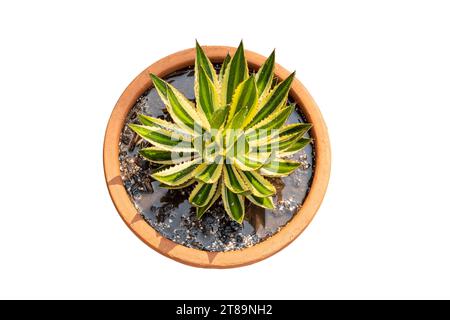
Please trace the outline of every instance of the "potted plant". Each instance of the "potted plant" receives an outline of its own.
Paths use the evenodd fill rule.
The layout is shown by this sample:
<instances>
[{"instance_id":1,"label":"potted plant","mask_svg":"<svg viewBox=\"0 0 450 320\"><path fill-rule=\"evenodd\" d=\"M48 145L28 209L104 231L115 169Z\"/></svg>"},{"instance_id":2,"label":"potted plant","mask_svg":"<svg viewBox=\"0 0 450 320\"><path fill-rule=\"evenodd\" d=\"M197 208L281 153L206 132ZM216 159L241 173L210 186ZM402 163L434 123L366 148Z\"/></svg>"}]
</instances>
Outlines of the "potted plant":
<instances>
[{"instance_id":1,"label":"potted plant","mask_svg":"<svg viewBox=\"0 0 450 320\"><path fill-rule=\"evenodd\" d=\"M242 42L238 48L222 47L202 47L197 44L195 48L179 52L162 59L145 70L129 85L116 104L107 127L104 146L104 167L108 189L119 214L134 233L153 249L175 260L198 267L226 268L250 264L266 258L280 250L296 238L311 221L323 198L328 183L330 168L330 150L326 127L316 104L294 75L275 63L275 52L266 58L250 51L245 51Z\"/></svg>"}]
</instances>

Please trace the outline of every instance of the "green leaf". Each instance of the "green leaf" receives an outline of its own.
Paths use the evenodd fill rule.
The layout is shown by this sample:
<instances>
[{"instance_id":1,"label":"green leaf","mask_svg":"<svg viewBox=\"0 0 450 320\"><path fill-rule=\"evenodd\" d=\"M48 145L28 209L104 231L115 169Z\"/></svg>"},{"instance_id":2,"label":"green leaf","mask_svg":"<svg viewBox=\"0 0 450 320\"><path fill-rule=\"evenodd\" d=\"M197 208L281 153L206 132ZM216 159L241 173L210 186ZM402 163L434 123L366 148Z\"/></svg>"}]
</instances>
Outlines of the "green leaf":
<instances>
[{"instance_id":1,"label":"green leaf","mask_svg":"<svg viewBox=\"0 0 450 320\"><path fill-rule=\"evenodd\" d=\"M219 105L219 97L215 86L211 80L207 75L203 67L200 67L197 78L198 78L198 82L196 84L198 87L198 95L196 99L197 103L197 107L206 117L210 123L212 118L215 111Z\"/></svg>"},{"instance_id":2,"label":"green leaf","mask_svg":"<svg viewBox=\"0 0 450 320\"><path fill-rule=\"evenodd\" d=\"M281 137L296 134L294 135L298 135L303 136L312 126L311 124L307 123L294 123L296 124L291 124L283 127L279 130L278 135Z\"/></svg>"},{"instance_id":3,"label":"green leaf","mask_svg":"<svg viewBox=\"0 0 450 320\"><path fill-rule=\"evenodd\" d=\"M177 89L155 75L151 74L152 79L159 95L165 104L169 113L173 120L177 125L191 133L195 133L200 129L196 127L202 127L208 130L210 129L207 119L197 113L192 103L177 90Z\"/></svg>"},{"instance_id":4,"label":"green leaf","mask_svg":"<svg viewBox=\"0 0 450 320\"><path fill-rule=\"evenodd\" d=\"M287 135L279 134L279 132L274 132L268 136L260 136L258 140L252 140L248 142L251 148L251 151L255 153L266 152L272 152L286 149L287 148L301 137L301 135L294 133Z\"/></svg>"},{"instance_id":5,"label":"green leaf","mask_svg":"<svg viewBox=\"0 0 450 320\"><path fill-rule=\"evenodd\" d=\"M201 119L188 99L184 97L181 93L177 94L172 88L168 87L167 92L167 96L169 103L167 108L174 121L181 127L186 129L192 132L195 132L195 126L201 126L205 127L201 120Z\"/></svg>"},{"instance_id":6,"label":"green leaf","mask_svg":"<svg viewBox=\"0 0 450 320\"><path fill-rule=\"evenodd\" d=\"M288 136L271 140L265 143L252 148L252 152L261 153L276 153L287 148L294 142L298 139L298 136L294 135L292 136Z\"/></svg>"},{"instance_id":7,"label":"green leaf","mask_svg":"<svg viewBox=\"0 0 450 320\"><path fill-rule=\"evenodd\" d=\"M262 135L263 132L259 132L258 140L250 140L249 145L253 147L254 152L267 152L280 151L284 150L288 148L297 141L311 128L311 124L299 123L291 124L282 128L279 130L275 129L271 131L269 136Z\"/></svg>"},{"instance_id":8,"label":"green leaf","mask_svg":"<svg viewBox=\"0 0 450 320\"><path fill-rule=\"evenodd\" d=\"M186 182L190 179L194 177L196 173L196 169L198 168L199 164L199 159L195 159L190 161L175 165L169 168L155 173L150 175L155 179L167 185L174 186L182 184Z\"/></svg>"},{"instance_id":9,"label":"green leaf","mask_svg":"<svg viewBox=\"0 0 450 320\"><path fill-rule=\"evenodd\" d=\"M250 141L249 143L253 148L253 152L265 152L282 151L289 148L293 144L303 137L303 135L311 128L311 124L299 123L291 124L282 128L279 130L273 130L270 136L266 137L259 137L259 139Z\"/></svg>"},{"instance_id":10,"label":"green leaf","mask_svg":"<svg viewBox=\"0 0 450 320\"><path fill-rule=\"evenodd\" d=\"M167 94L167 86L166 82L157 76L153 74L150 74L150 76L152 80L152 82L160 97L165 105L168 105Z\"/></svg>"},{"instance_id":11,"label":"green leaf","mask_svg":"<svg viewBox=\"0 0 450 320\"><path fill-rule=\"evenodd\" d=\"M273 78L273 74L275 62L275 50L274 50L258 71L256 75L256 79L258 94L259 97L264 97L269 90L270 90Z\"/></svg>"},{"instance_id":12,"label":"green leaf","mask_svg":"<svg viewBox=\"0 0 450 320\"><path fill-rule=\"evenodd\" d=\"M158 172L160 172L167 169L171 167L171 165L167 164L163 164L159 166L153 170L152 169L152 174L154 174Z\"/></svg>"},{"instance_id":13,"label":"green leaf","mask_svg":"<svg viewBox=\"0 0 450 320\"><path fill-rule=\"evenodd\" d=\"M238 85L233 95L230 107L229 115L228 118L230 122L233 119L234 115L245 107L248 107L249 112L247 117L254 116L257 110L257 106L258 98L255 78L253 75L246 80ZM241 129L246 124L244 120L244 122L240 124ZM250 118L248 122L252 119Z\"/></svg>"},{"instance_id":14,"label":"green leaf","mask_svg":"<svg viewBox=\"0 0 450 320\"><path fill-rule=\"evenodd\" d=\"M276 191L275 187L267 180L262 176L256 172L246 171L241 171L240 173L247 186L249 186L252 194L259 197L266 197L274 195Z\"/></svg>"},{"instance_id":15,"label":"green leaf","mask_svg":"<svg viewBox=\"0 0 450 320\"><path fill-rule=\"evenodd\" d=\"M218 129L224 126L226 120L229 113L229 106L225 106L225 107L217 109L214 113L210 122L212 130L213 129Z\"/></svg>"},{"instance_id":16,"label":"green leaf","mask_svg":"<svg viewBox=\"0 0 450 320\"><path fill-rule=\"evenodd\" d=\"M223 96L222 101L226 104L231 103L232 97L238 85L249 77L247 62L245 58L244 51L243 42L241 41L240 45L226 68L223 79L222 86L222 92Z\"/></svg>"},{"instance_id":17,"label":"green leaf","mask_svg":"<svg viewBox=\"0 0 450 320\"><path fill-rule=\"evenodd\" d=\"M205 146L203 150L203 160L204 162L208 162L210 163L216 161L217 157L220 157L222 149L220 145L220 141L216 140L206 145Z\"/></svg>"},{"instance_id":18,"label":"green leaf","mask_svg":"<svg viewBox=\"0 0 450 320\"><path fill-rule=\"evenodd\" d=\"M222 172L223 162L222 158L218 157L215 162L211 163L205 163L201 164L201 168L198 169L198 172L195 177L199 180L206 183L212 183L217 182L217 181L220 177Z\"/></svg>"},{"instance_id":19,"label":"green leaf","mask_svg":"<svg viewBox=\"0 0 450 320\"><path fill-rule=\"evenodd\" d=\"M264 102L262 102L261 107L257 114L249 125L250 127L254 125L263 120L275 111L285 104L286 100L287 99L292 82L295 76L295 71L287 78L282 82L275 87L271 93L270 92Z\"/></svg>"},{"instance_id":20,"label":"green leaf","mask_svg":"<svg viewBox=\"0 0 450 320\"><path fill-rule=\"evenodd\" d=\"M142 114L139 114L138 117L141 123L145 126L159 127L167 130L171 131L191 137L190 133L185 130L182 129L175 124L171 122L166 121L162 119L156 118Z\"/></svg>"},{"instance_id":21,"label":"green leaf","mask_svg":"<svg viewBox=\"0 0 450 320\"><path fill-rule=\"evenodd\" d=\"M282 150L277 153L278 157L284 157L292 155L298 152L308 145L311 141L311 139L309 138L302 138L298 140L290 145L286 148Z\"/></svg>"},{"instance_id":22,"label":"green leaf","mask_svg":"<svg viewBox=\"0 0 450 320\"><path fill-rule=\"evenodd\" d=\"M191 193L189 198L189 202L193 205L197 207L202 207L206 206L213 197L215 195L217 187L217 182L209 184L201 182L200 181Z\"/></svg>"},{"instance_id":23,"label":"green leaf","mask_svg":"<svg viewBox=\"0 0 450 320\"><path fill-rule=\"evenodd\" d=\"M229 164L225 164L223 169L224 181L226 187L236 194L240 194L247 193L249 190L248 186L245 183L241 176L233 165Z\"/></svg>"},{"instance_id":24,"label":"green leaf","mask_svg":"<svg viewBox=\"0 0 450 320\"><path fill-rule=\"evenodd\" d=\"M248 107L245 107L236 114L225 132L225 141L226 153L228 156L230 152L234 153L231 156L232 156L237 152L243 151L238 149L242 148L242 144L239 144L239 140L242 136L245 139L244 132L241 128L243 122L248 111Z\"/></svg>"},{"instance_id":25,"label":"green leaf","mask_svg":"<svg viewBox=\"0 0 450 320\"><path fill-rule=\"evenodd\" d=\"M249 153L238 153L233 159L233 165L234 165L239 169L243 171L254 171L258 169L265 164L265 163L268 159L270 157L271 153L267 153L259 152L255 153L251 152Z\"/></svg>"},{"instance_id":26,"label":"green leaf","mask_svg":"<svg viewBox=\"0 0 450 320\"><path fill-rule=\"evenodd\" d=\"M276 158L269 162L259 169L259 171L262 175L266 176L275 177L281 177L286 176L290 174L297 169L300 165L300 163L296 161L292 160L288 160Z\"/></svg>"},{"instance_id":27,"label":"green leaf","mask_svg":"<svg viewBox=\"0 0 450 320\"><path fill-rule=\"evenodd\" d=\"M217 81L217 76L214 67L209 59L204 52L202 48L196 40L196 52L195 69L195 73L197 73L201 67L202 68L203 68L206 74L211 81L215 84Z\"/></svg>"},{"instance_id":28,"label":"green leaf","mask_svg":"<svg viewBox=\"0 0 450 320\"><path fill-rule=\"evenodd\" d=\"M191 152L174 152L166 150L156 147L152 147L148 148L143 148L138 153L151 162L155 163L164 164L172 164L184 162L192 159L192 157L199 154Z\"/></svg>"},{"instance_id":29,"label":"green leaf","mask_svg":"<svg viewBox=\"0 0 450 320\"><path fill-rule=\"evenodd\" d=\"M196 215L198 219L202 218L202 217L213 204L217 201L221 194L222 186L223 182L219 181L217 186L216 191L214 195L207 205L202 207L197 207L196 210Z\"/></svg>"},{"instance_id":30,"label":"green leaf","mask_svg":"<svg viewBox=\"0 0 450 320\"><path fill-rule=\"evenodd\" d=\"M244 132L238 129L234 130L230 129L226 131L225 139L226 137L225 143L226 147L224 153L227 158L228 163L233 163L232 159L236 157L240 153L244 154L249 152L250 147L245 138Z\"/></svg>"},{"instance_id":31,"label":"green leaf","mask_svg":"<svg viewBox=\"0 0 450 320\"><path fill-rule=\"evenodd\" d=\"M241 129L245 118L248 112L248 107L244 107L236 113L232 119L227 126L228 129L237 130L243 131L239 129Z\"/></svg>"},{"instance_id":32,"label":"green leaf","mask_svg":"<svg viewBox=\"0 0 450 320\"><path fill-rule=\"evenodd\" d=\"M256 205L267 209L274 209L274 205L272 197L259 197L252 195L246 195L247 199Z\"/></svg>"},{"instance_id":33,"label":"green leaf","mask_svg":"<svg viewBox=\"0 0 450 320\"><path fill-rule=\"evenodd\" d=\"M244 196L234 193L223 184L222 185L222 198L225 210L231 219L239 223L243 222L245 211L244 200Z\"/></svg>"},{"instance_id":34,"label":"green leaf","mask_svg":"<svg viewBox=\"0 0 450 320\"><path fill-rule=\"evenodd\" d=\"M192 142L184 136L158 127L152 127L140 125L133 124L129 124L129 127L140 136L147 141L160 148L171 151L186 152L194 151Z\"/></svg>"},{"instance_id":35,"label":"green leaf","mask_svg":"<svg viewBox=\"0 0 450 320\"><path fill-rule=\"evenodd\" d=\"M219 75L219 81L222 82L224 75L224 74L229 63L231 59L231 57L228 52L222 64Z\"/></svg>"}]
</instances>

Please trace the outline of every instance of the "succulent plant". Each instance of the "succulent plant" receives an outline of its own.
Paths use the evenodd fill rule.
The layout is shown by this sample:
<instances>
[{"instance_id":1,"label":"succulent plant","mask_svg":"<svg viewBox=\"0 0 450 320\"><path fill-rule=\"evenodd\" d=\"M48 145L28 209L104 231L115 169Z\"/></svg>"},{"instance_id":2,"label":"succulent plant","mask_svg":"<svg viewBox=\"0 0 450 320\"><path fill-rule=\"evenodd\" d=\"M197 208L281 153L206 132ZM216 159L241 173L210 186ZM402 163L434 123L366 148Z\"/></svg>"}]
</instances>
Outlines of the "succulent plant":
<instances>
[{"instance_id":1,"label":"succulent plant","mask_svg":"<svg viewBox=\"0 0 450 320\"><path fill-rule=\"evenodd\" d=\"M227 55L218 73L198 43L196 43L195 76L195 104L190 101L174 87L154 74L150 75L154 86L165 105L173 122L140 114L139 119L142 124L129 124L130 128L153 146L139 150L142 156L153 163L162 165L151 176L167 188L184 188L196 182L189 198L190 203L197 208L197 217L201 218L220 196L227 214L235 221L242 223L245 213L245 199L260 207L274 209L273 196L276 192L275 186L265 177L282 177L290 174L301 165L295 161L285 158L303 149L311 141L303 135L311 128L311 124L301 123L284 125L296 106L288 102L288 95L295 73L277 84L274 76L275 54L274 51L256 73L250 72L244 53L242 41L233 56Z\"/></svg>"}]
</instances>

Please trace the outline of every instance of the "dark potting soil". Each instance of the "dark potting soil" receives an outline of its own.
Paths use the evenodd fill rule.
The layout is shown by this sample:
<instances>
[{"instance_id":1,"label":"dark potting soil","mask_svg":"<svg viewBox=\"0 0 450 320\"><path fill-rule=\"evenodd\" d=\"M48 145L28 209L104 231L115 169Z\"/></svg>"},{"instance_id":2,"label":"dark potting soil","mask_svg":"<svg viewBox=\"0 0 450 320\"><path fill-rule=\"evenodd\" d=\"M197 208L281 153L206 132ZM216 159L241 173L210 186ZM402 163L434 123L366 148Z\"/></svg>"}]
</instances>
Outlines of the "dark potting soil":
<instances>
[{"instance_id":1,"label":"dark potting soil","mask_svg":"<svg viewBox=\"0 0 450 320\"><path fill-rule=\"evenodd\" d=\"M125 125L122 132L120 142L120 168L123 182L128 193L135 206L147 222L163 236L175 242L185 246L208 251L226 251L242 249L256 244L278 232L283 226L287 224L296 213L307 195L313 174L314 164L314 150L311 144L290 158L301 161L302 165L288 177L274 179L270 179L276 187L277 193L274 198L275 210L267 210L254 205L246 201L247 208L244 222L239 224L231 220L227 215L220 199L209 210L200 221L196 217L195 208L190 205L188 198L193 186L178 190L170 190L159 187L159 182L152 179L149 175L158 167L152 165L138 154L139 149L150 145L141 139ZM138 123L137 115L141 113L171 121L164 105L158 96L155 89L151 88L142 95L130 111L125 124ZM193 88L194 84L194 72L192 67L184 70L178 71L164 78L191 100L195 101ZM299 108L288 118L288 123L305 122Z\"/></svg>"}]
</instances>

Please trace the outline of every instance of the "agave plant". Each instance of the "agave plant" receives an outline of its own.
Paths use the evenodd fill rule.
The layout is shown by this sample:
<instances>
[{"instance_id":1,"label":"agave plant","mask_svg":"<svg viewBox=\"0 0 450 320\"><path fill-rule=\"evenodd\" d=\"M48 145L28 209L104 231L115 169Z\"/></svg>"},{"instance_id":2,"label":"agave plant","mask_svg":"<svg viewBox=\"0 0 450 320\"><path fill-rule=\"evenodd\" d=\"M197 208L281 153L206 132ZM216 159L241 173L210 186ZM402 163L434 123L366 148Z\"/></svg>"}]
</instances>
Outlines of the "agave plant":
<instances>
[{"instance_id":1,"label":"agave plant","mask_svg":"<svg viewBox=\"0 0 450 320\"><path fill-rule=\"evenodd\" d=\"M299 123L284 125L295 106L288 102L288 95L295 73L293 73L283 81L277 84L274 76L275 54L274 51L256 73L250 72L244 53L242 41L233 56L227 55L218 73L200 46L196 42L195 77L195 105L174 87L152 73L151 79L173 122L167 121L141 114L138 118L142 124L130 124L130 128L147 141L151 143L151 147L141 149L140 154L150 162L163 165L150 175L166 188L184 188L196 182L196 185L189 197L190 203L197 208L197 217L201 218L221 196L226 213L235 221L242 223L245 213L245 198L257 206L274 209L273 196L276 192L275 186L265 177L282 177L291 174L301 164L286 158L304 148L311 141L303 135L311 128L311 124Z\"/></svg>"}]
</instances>

